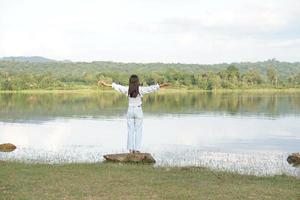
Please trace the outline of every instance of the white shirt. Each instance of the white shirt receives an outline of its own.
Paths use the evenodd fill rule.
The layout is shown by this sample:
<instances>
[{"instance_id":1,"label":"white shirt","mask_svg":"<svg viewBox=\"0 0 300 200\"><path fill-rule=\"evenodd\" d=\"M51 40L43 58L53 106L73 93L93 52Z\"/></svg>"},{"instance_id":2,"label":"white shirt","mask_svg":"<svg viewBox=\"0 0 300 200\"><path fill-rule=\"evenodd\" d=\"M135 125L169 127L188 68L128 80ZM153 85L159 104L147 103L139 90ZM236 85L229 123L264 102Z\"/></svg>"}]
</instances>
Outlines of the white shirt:
<instances>
[{"instance_id":1,"label":"white shirt","mask_svg":"<svg viewBox=\"0 0 300 200\"><path fill-rule=\"evenodd\" d=\"M119 84L117 84L113 82L111 87L118 91L126 95L127 95L129 99L129 106L140 106L142 103L142 98L144 94L148 94L149 93L154 92L160 89L160 88L159 84L157 84L145 87L139 86L139 93L137 97L132 97L128 96L128 87L129 88L128 86L124 86Z\"/></svg>"}]
</instances>

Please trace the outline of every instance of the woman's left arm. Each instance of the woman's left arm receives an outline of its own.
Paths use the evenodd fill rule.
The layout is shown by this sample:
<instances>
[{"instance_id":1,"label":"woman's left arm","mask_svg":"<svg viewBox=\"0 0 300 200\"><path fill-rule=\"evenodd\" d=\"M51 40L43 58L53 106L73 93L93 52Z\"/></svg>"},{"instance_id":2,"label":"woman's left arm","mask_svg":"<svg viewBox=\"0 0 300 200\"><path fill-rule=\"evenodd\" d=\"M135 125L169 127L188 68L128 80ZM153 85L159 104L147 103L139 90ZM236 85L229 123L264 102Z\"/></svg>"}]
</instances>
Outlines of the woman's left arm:
<instances>
[{"instance_id":1,"label":"woman's left arm","mask_svg":"<svg viewBox=\"0 0 300 200\"><path fill-rule=\"evenodd\" d=\"M112 88L124 94L128 95L128 87L126 86L122 86L124 85L117 84L113 82L111 85Z\"/></svg>"},{"instance_id":2,"label":"woman's left arm","mask_svg":"<svg viewBox=\"0 0 300 200\"><path fill-rule=\"evenodd\" d=\"M111 84L107 84L105 81L101 80L99 80L98 83L99 86L100 84L107 87L112 87L112 85Z\"/></svg>"},{"instance_id":3,"label":"woman's left arm","mask_svg":"<svg viewBox=\"0 0 300 200\"><path fill-rule=\"evenodd\" d=\"M128 92L128 87L118 84L117 84L113 82L111 83L113 84L108 84L104 81L100 81L102 80L98 81L98 84L100 84L107 87L111 87L117 91L123 93L123 94L127 94Z\"/></svg>"}]
</instances>

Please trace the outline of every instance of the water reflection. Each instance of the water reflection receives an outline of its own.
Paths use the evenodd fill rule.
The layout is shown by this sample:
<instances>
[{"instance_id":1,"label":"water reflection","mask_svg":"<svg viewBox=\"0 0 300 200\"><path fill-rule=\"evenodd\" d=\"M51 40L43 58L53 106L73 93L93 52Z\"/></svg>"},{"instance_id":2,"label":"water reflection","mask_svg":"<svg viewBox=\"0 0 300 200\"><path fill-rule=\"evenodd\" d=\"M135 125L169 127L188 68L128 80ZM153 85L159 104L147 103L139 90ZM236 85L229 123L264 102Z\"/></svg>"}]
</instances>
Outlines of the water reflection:
<instances>
[{"instance_id":1,"label":"water reflection","mask_svg":"<svg viewBox=\"0 0 300 200\"><path fill-rule=\"evenodd\" d=\"M143 97L145 115L155 115L199 113L210 113L218 115L222 113L230 115L242 115L247 116L256 115L264 115L269 117L273 117L291 115L299 115L300 111L300 93L269 93L265 94L259 93L215 93L190 92L186 93L159 93ZM127 101L126 97L114 92L97 92L99 93L81 94L0 94L0 121L21 121L23 120L44 121L58 117L114 117L123 116L126 111Z\"/></svg>"},{"instance_id":2,"label":"water reflection","mask_svg":"<svg viewBox=\"0 0 300 200\"><path fill-rule=\"evenodd\" d=\"M205 166L217 169L234 171L245 174L263 175L288 174L295 176L300 176L300 171L288 165L285 159L289 152L299 152L300 136L300 93L270 93L266 94L240 93L213 93L191 92L189 93L159 93L144 97L144 112L143 151L151 152L157 160L157 165L161 166L168 165L184 166L188 165ZM18 146L17 150L11 153L0 153L0 160L18 160L33 162L59 163L64 162L97 162L102 160L102 155L108 153L125 152L127 132L125 114L127 106L127 101L125 97L115 92L101 92L90 94L0 94L0 143L11 142Z\"/></svg>"},{"instance_id":3,"label":"water reflection","mask_svg":"<svg viewBox=\"0 0 300 200\"><path fill-rule=\"evenodd\" d=\"M144 120L143 145L145 148L153 146L187 146L205 149L237 152L241 150L243 151L262 150L276 150L290 152L299 150L300 138L299 132L300 128L299 118L295 117L285 117L272 120L264 118L244 117L202 116L204 115L189 115L177 117L146 117ZM126 119L119 118L110 120L82 119L58 119L40 124L4 123L0 123L0 141L11 141L18 146L40 148L51 150L55 150L63 146L79 145L80 146L87 146L91 145L100 146L110 151L124 151L126 148L126 140L127 134Z\"/></svg>"}]
</instances>

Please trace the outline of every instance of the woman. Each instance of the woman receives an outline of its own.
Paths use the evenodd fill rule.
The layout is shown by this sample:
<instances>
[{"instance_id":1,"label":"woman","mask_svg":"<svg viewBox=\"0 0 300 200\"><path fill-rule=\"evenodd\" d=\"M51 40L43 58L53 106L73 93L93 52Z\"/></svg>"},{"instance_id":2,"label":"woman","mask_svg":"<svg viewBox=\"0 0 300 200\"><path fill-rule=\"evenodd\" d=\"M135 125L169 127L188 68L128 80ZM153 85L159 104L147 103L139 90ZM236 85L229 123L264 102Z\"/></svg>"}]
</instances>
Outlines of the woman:
<instances>
[{"instance_id":1,"label":"woman","mask_svg":"<svg viewBox=\"0 0 300 200\"><path fill-rule=\"evenodd\" d=\"M142 129L143 113L141 105L142 105L142 99L143 95L149 93L154 92L158 90L162 87L170 85L166 83L161 84L157 84L146 87L141 87L139 81L138 75L131 75L129 79L129 86L124 86L116 83L108 84L104 81L97 82L107 87L111 87L120 92L128 96L129 101L127 115L128 138L127 139L127 148L130 153L140 153L141 142L142 136Z\"/></svg>"}]
</instances>

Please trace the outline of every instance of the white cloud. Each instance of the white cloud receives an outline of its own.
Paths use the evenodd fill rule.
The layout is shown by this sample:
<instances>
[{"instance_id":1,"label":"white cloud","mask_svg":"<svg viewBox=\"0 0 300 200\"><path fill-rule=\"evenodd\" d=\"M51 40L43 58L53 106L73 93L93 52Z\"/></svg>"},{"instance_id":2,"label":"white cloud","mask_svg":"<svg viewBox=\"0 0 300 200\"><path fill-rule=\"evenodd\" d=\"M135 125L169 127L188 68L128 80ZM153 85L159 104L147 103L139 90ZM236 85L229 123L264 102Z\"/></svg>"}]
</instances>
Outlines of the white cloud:
<instances>
[{"instance_id":1,"label":"white cloud","mask_svg":"<svg viewBox=\"0 0 300 200\"><path fill-rule=\"evenodd\" d=\"M92 0L84 1L66 1L52 0L47 1L29 0L25 1L17 0L0 0L0 56L23 55L40 55L56 59L66 59L90 61L95 60L131 61L140 62L166 62L205 63L228 62L246 60L252 61L271 58L275 57L280 60L299 61L300 56L297 52L300 48L297 42L300 38L300 3L296 0L260 1L256 0L202 1L191 0L187 1L153 1L135 0L127 1L123 0L101 1ZM276 49L284 45L284 50ZM293 51L287 51L290 47Z\"/></svg>"}]
</instances>

